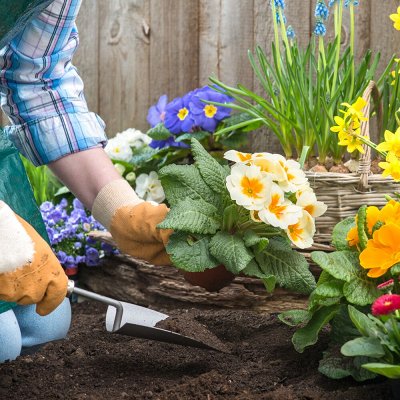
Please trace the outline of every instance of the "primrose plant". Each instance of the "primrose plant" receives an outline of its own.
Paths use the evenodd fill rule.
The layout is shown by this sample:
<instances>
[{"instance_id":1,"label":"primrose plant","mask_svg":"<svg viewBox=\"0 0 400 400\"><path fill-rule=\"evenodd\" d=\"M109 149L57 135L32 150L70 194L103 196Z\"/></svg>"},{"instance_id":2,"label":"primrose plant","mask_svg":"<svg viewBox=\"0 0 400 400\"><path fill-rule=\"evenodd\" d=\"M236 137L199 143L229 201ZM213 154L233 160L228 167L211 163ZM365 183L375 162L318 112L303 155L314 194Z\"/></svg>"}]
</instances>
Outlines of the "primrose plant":
<instances>
[{"instance_id":1,"label":"primrose plant","mask_svg":"<svg viewBox=\"0 0 400 400\"><path fill-rule=\"evenodd\" d=\"M332 241L335 251L330 253L319 251L311 253L312 260L320 266L322 271L316 287L311 294L307 310L294 310L282 313L280 317L283 322L298 328L292 339L295 349L300 352L317 342L319 334L324 328L329 328L329 346L320 362L319 371L330 377L336 379L351 376L357 380L369 379L375 376L373 372L384 374L384 368L378 372L379 366L368 365L377 361L391 364L398 359L397 348L399 316L397 309L400 292L399 278L400 274L400 202L389 198L387 204L380 209L374 206L360 206L357 216L345 219L334 228ZM396 312L389 318L383 316L386 309ZM372 311L378 318L365 315L370 309L371 304L374 304ZM388 290L389 297L381 297L383 290Z\"/></svg>"},{"instance_id":2,"label":"primrose plant","mask_svg":"<svg viewBox=\"0 0 400 400\"><path fill-rule=\"evenodd\" d=\"M195 138L191 140L191 150L195 161L194 165L169 165L160 170L159 175L171 208L166 218L158 227L175 230L167 246L167 251L176 267L189 272L199 272L214 268L222 264L227 270L236 275L243 274L262 279L268 291L272 291L276 285L301 293L308 293L316 287L314 278L303 255L293 249L291 245L303 249L312 245L315 228L314 218L324 213L327 207L317 200L299 164L294 161L287 161L280 155L265 153L249 154L231 150L225 153L225 159L232 161L232 166L222 165L213 158Z\"/></svg>"}]
</instances>

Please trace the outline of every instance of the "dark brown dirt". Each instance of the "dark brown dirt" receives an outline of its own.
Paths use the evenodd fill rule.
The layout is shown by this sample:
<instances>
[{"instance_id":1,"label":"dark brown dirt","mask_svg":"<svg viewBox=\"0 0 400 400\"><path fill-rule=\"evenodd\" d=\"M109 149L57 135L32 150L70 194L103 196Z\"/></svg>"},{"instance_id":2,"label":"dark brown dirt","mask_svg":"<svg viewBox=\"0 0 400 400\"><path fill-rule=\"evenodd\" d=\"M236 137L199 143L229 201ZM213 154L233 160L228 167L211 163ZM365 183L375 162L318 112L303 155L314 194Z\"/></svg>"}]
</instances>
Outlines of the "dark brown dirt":
<instances>
[{"instance_id":1,"label":"dark brown dirt","mask_svg":"<svg viewBox=\"0 0 400 400\"><path fill-rule=\"evenodd\" d=\"M155 400L210 400L223 399L246 400L312 400L317 399L332 400L383 400L391 398L389 387L385 380L359 384L350 379L335 381L328 380L317 372L318 363L324 346L324 341L303 354L294 352L290 339L293 331L279 322L276 316L237 310L182 310L209 328L215 335L232 349L232 354L228 354L137 339L109 334L104 331L104 308L92 303L83 303L74 306L74 321L69 337L63 341L48 344L35 354L21 357L16 361L0 365L0 400L51 400L55 399L74 400L148 399Z\"/></svg>"},{"instance_id":2,"label":"dark brown dirt","mask_svg":"<svg viewBox=\"0 0 400 400\"><path fill-rule=\"evenodd\" d=\"M229 348L215 335L204 325L195 320L191 314L187 313L180 313L180 314L171 316L166 319L161 321L156 324L156 327L174 332L186 336L190 337L222 352L226 353L230 353Z\"/></svg>"}]
</instances>

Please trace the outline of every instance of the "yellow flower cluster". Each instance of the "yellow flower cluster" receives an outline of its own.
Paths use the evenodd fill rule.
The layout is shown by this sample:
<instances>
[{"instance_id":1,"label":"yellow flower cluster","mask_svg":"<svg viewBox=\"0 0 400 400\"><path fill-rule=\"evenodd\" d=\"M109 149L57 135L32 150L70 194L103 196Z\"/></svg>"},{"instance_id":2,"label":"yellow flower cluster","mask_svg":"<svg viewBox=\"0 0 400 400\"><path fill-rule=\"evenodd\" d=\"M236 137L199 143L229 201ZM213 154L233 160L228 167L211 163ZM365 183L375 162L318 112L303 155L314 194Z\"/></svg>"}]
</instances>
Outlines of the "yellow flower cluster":
<instances>
[{"instance_id":1,"label":"yellow flower cluster","mask_svg":"<svg viewBox=\"0 0 400 400\"><path fill-rule=\"evenodd\" d=\"M339 138L338 144L342 146L346 146L349 153L353 153L357 149L360 153L364 153L363 144L360 134L361 122L367 120L363 113L363 108L365 107L366 103L363 98L359 97L354 104L342 103L342 106L344 106L348 109L339 111L344 114L343 117L335 116L334 119L336 126L331 127L331 131L337 133Z\"/></svg>"},{"instance_id":2,"label":"yellow flower cluster","mask_svg":"<svg viewBox=\"0 0 400 400\"><path fill-rule=\"evenodd\" d=\"M370 238L365 249L361 251L359 258L362 267L369 270L367 275L373 278L377 278L383 275L393 266L400 262L400 203L391 199L381 210L374 206L368 207L366 217L367 233ZM359 246L359 239L357 226L349 231L347 237L348 242L351 247Z\"/></svg>"},{"instance_id":3,"label":"yellow flower cluster","mask_svg":"<svg viewBox=\"0 0 400 400\"><path fill-rule=\"evenodd\" d=\"M400 7L397 8L397 13L392 14L391 13L390 18L394 23L394 27L396 30L400 30Z\"/></svg>"}]
</instances>

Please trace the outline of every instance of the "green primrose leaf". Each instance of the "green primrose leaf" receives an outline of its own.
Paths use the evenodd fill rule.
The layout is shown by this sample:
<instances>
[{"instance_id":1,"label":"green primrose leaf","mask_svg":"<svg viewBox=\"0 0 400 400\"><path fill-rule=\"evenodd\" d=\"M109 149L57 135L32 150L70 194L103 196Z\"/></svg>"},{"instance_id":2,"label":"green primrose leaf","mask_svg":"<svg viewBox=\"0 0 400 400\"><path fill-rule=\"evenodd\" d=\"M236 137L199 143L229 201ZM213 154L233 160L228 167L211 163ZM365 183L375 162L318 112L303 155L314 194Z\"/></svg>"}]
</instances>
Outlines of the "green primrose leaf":
<instances>
[{"instance_id":1,"label":"green primrose leaf","mask_svg":"<svg viewBox=\"0 0 400 400\"><path fill-rule=\"evenodd\" d=\"M376 286L376 283L372 280L368 278L366 272L360 269L355 277L349 282L345 282L343 289L343 293L349 303L361 306L372 304L377 297L379 297L380 293Z\"/></svg>"},{"instance_id":2,"label":"green primrose leaf","mask_svg":"<svg viewBox=\"0 0 400 400\"><path fill-rule=\"evenodd\" d=\"M341 348L341 353L345 356L353 357L358 356L366 356L374 358L379 358L384 356L385 352L383 347L380 342L378 338L364 337L359 337L345 343Z\"/></svg>"},{"instance_id":3,"label":"green primrose leaf","mask_svg":"<svg viewBox=\"0 0 400 400\"><path fill-rule=\"evenodd\" d=\"M292 342L296 350L301 353L303 352L305 348L314 344L317 342L319 333L322 328L334 317L339 308L339 305L333 305L331 306L322 308L315 312L309 322L302 328L296 331L292 338Z\"/></svg>"},{"instance_id":4,"label":"green primrose leaf","mask_svg":"<svg viewBox=\"0 0 400 400\"><path fill-rule=\"evenodd\" d=\"M332 379L340 379L351 376L357 381L363 381L375 378L376 375L362 368L362 365L369 361L371 359L363 356L359 356L352 358L343 356L337 347L328 350L323 353L323 359L320 361L318 371L324 375Z\"/></svg>"},{"instance_id":5,"label":"green primrose leaf","mask_svg":"<svg viewBox=\"0 0 400 400\"><path fill-rule=\"evenodd\" d=\"M176 137L175 141L177 142L181 142L185 140L190 140L193 138L198 139L196 140L200 141L210 136L211 135L209 132L205 131L195 131L197 132L185 133L180 135Z\"/></svg>"},{"instance_id":6,"label":"green primrose leaf","mask_svg":"<svg viewBox=\"0 0 400 400\"><path fill-rule=\"evenodd\" d=\"M362 365L363 368L367 370L377 374L382 375L390 379L399 379L400 377L400 366L398 365L394 365L382 363L367 363Z\"/></svg>"},{"instance_id":7,"label":"green primrose leaf","mask_svg":"<svg viewBox=\"0 0 400 400\"><path fill-rule=\"evenodd\" d=\"M349 304L348 309L349 316L351 320L360 333L364 336L375 338L379 337L379 330L376 324L366 315Z\"/></svg>"},{"instance_id":8,"label":"green primrose leaf","mask_svg":"<svg viewBox=\"0 0 400 400\"><path fill-rule=\"evenodd\" d=\"M211 239L209 249L211 254L230 271L235 274L238 274L243 271L253 258L253 254L248 250L242 238L237 234L232 235L226 232L219 232Z\"/></svg>"},{"instance_id":9,"label":"green primrose leaf","mask_svg":"<svg viewBox=\"0 0 400 400\"><path fill-rule=\"evenodd\" d=\"M256 252L260 253L261 252L266 249L269 243L269 239L267 238L258 236L255 232L251 230L246 230L243 237L246 247L255 247Z\"/></svg>"},{"instance_id":10,"label":"green primrose leaf","mask_svg":"<svg viewBox=\"0 0 400 400\"><path fill-rule=\"evenodd\" d=\"M311 257L313 261L319 265L322 269L337 279L349 282L356 276L359 270L359 265L358 254L354 252L348 251L338 251L330 253L326 253L321 251L316 251L311 253Z\"/></svg>"},{"instance_id":11,"label":"green primrose leaf","mask_svg":"<svg viewBox=\"0 0 400 400\"><path fill-rule=\"evenodd\" d=\"M197 166L203 179L211 188L214 192L219 193L227 193L226 184L226 177L229 175L230 171L228 167L225 167L218 163L204 148L196 139L192 139L191 143L193 155Z\"/></svg>"},{"instance_id":12,"label":"green primrose leaf","mask_svg":"<svg viewBox=\"0 0 400 400\"><path fill-rule=\"evenodd\" d=\"M219 201L220 201L217 196L206 183L203 179L195 165L169 165L162 168L159 172L159 176L166 195L166 197L170 205L173 206L180 202L182 199L189 198L193 200L202 200L207 203L218 205Z\"/></svg>"},{"instance_id":13,"label":"green primrose leaf","mask_svg":"<svg viewBox=\"0 0 400 400\"><path fill-rule=\"evenodd\" d=\"M390 271L392 275L400 275L400 263L396 263L393 267L391 267Z\"/></svg>"},{"instance_id":14,"label":"green primrose leaf","mask_svg":"<svg viewBox=\"0 0 400 400\"><path fill-rule=\"evenodd\" d=\"M218 266L219 262L209 253L210 236L198 236L193 238L189 234L181 232L174 232L171 236L167 245L166 250L170 257L173 264L178 268L191 272L200 272Z\"/></svg>"},{"instance_id":15,"label":"green primrose leaf","mask_svg":"<svg viewBox=\"0 0 400 400\"><path fill-rule=\"evenodd\" d=\"M182 231L191 233L206 234L215 234L221 226L221 219L216 207L202 200L193 200L188 198L176 204L170 211L164 221L158 224L158 228L165 229L172 229L176 231Z\"/></svg>"},{"instance_id":16,"label":"green primrose leaf","mask_svg":"<svg viewBox=\"0 0 400 400\"><path fill-rule=\"evenodd\" d=\"M336 250L349 250L350 248L347 241L347 235L350 229L355 226L355 221L354 217L350 217L343 220L336 225L333 230L332 235L332 244Z\"/></svg>"},{"instance_id":17,"label":"green primrose leaf","mask_svg":"<svg viewBox=\"0 0 400 400\"><path fill-rule=\"evenodd\" d=\"M289 310L279 314L278 317L282 322L288 325L293 327L305 324L309 322L313 315L310 311L306 310Z\"/></svg>"},{"instance_id":18,"label":"green primrose leaf","mask_svg":"<svg viewBox=\"0 0 400 400\"><path fill-rule=\"evenodd\" d=\"M321 297L334 298L339 298L343 296L343 281L338 280L334 279L336 280L331 280L327 282L321 283L323 284L318 284L314 292L317 295Z\"/></svg>"},{"instance_id":19,"label":"green primrose leaf","mask_svg":"<svg viewBox=\"0 0 400 400\"><path fill-rule=\"evenodd\" d=\"M262 271L267 275L272 275L276 277L276 281L279 286L298 293L308 294L316 287L315 279L311 272L310 272L308 264L304 256L288 247L286 242L272 238L271 238L267 247L264 251L256 255L256 259Z\"/></svg>"},{"instance_id":20,"label":"green primrose leaf","mask_svg":"<svg viewBox=\"0 0 400 400\"><path fill-rule=\"evenodd\" d=\"M168 139L171 135L171 132L165 127L163 123L159 123L159 124L149 130L148 129L147 135L151 137L154 140L164 140Z\"/></svg>"},{"instance_id":21,"label":"green primrose leaf","mask_svg":"<svg viewBox=\"0 0 400 400\"><path fill-rule=\"evenodd\" d=\"M263 272L262 271L259 266L255 259L252 259L245 269L242 270L242 273L248 276L259 278L263 281L265 287L268 293L272 293L274 291L276 284L276 277L272 275L267 275Z\"/></svg>"},{"instance_id":22,"label":"green primrose leaf","mask_svg":"<svg viewBox=\"0 0 400 400\"><path fill-rule=\"evenodd\" d=\"M235 225L238 220L240 216L240 214L238 208L236 204L232 204L230 205L224 209L223 218L222 229L229 232Z\"/></svg>"}]
</instances>

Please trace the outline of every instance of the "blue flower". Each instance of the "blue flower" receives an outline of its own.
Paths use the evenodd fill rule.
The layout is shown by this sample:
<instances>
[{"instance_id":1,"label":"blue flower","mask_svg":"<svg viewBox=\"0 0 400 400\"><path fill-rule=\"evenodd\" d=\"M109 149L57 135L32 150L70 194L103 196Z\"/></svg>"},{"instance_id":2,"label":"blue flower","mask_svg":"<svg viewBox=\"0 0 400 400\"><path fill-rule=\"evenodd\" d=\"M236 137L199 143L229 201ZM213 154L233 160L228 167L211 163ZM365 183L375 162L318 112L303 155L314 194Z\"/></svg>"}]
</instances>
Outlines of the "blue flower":
<instances>
[{"instance_id":1,"label":"blue flower","mask_svg":"<svg viewBox=\"0 0 400 400\"><path fill-rule=\"evenodd\" d=\"M295 36L295 32L293 28L291 27L293 26L288 26L287 31L287 37L291 39L294 39L296 35Z\"/></svg>"},{"instance_id":2,"label":"blue flower","mask_svg":"<svg viewBox=\"0 0 400 400\"><path fill-rule=\"evenodd\" d=\"M328 8L323 1L319 1L316 5L315 12L315 17L320 18L326 21L328 18L329 14L329 10Z\"/></svg>"},{"instance_id":3,"label":"blue flower","mask_svg":"<svg viewBox=\"0 0 400 400\"><path fill-rule=\"evenodd\" d=\"M214 132L219 122L230 115L231 111L231 108L211 104L207 104L207 102L227 103L233 102L232 98L222 93L217 92L208 86L207 85L193 94L190 104L190 110L193 115L195 125L209 132Z\"/></svg>"},{"instance_id":4,"label":"blue flower","mask_svg":"<svg viewBox=\"0 0 400 400\"><path fill-rule=\"evenodd\" d=\"M67 254L63 251L58 251L56 254L56 255L58 259L61 264L64 264L67 258Z\"/></svg>"},{"instance_id":5,"label":"blue flower","mask_svg":"<svg viewBox=\"0 0 400 400\"><path fill-rule=\"evenodd\" d=\"M358 6L359 4L359 0L345 0L344 5L346 6L344 7L348 7L352 2L354 6Z\"/></svg>"},{"instance_id":6,"label":"blue flower","mask_svg":"<svg viewBox=\"0 0 400 400\"><path fill-rule=\"evenodd\" d=\"M328 6L331 7L338 1L336 0L329 0Z\"/></svg>"},{"instance_id":7,"label":"blue flower","mask_svg":"<svg viewBox=\"0 0 400 400\"><path fill-rule=\"evenodd\" d=\"M86 264L89 266L95 266L99 265L100 257L99 259L99 254L98 250L92 247L88 247L86 250Z\"/></svg>"},{"instance_id":8,"label":"blue flower","mask_svg":"<svg viewBox=\"0 0 400 400\"><path fill-rule=\"evenodd\" d=\"M281 22L280 15L278 11L276 13L276 20L277 24L280 24ZM283 23L286 24L287 21L285 15L282 14Z\"/></svg>"},{"instance_id":9,"label":"blue flower","mask_svg":"<svg viewBox=\"0 0 400 400\"><path fill-rule=\"evenodd\" d=\"M75 198L73 201L73 205L74 209L83 210L84 212L85 208L83 204L79 199Z\"/></svg>"},{"instance_id":10,"label":"blue flower","mask_svg":"<svg viewBox=\"0 0 400 400\"><path fill-rule=\"evenodd\" d=\"M40 211L44 213L47 213L53 210L54 208L54 204L52 202L48 201L47 201L43 203L42 203L40 207Z\"/></svg>"},{"instance_id":11,"label":"blue flower","mask_svg":"<svg viewBox=\"0 0 400 400\"><path fill-rule=\"evenodd\" d=\"M315 26L314 31L313 33L317 36L325 36L326 32L326 28L322 21L318 21Z\"/></svg>"},{"instance_id":12,"label":"blue flower","mask_svg":"<svg viewBox=\"0 0 400 400\"><path fill-rule=\"evenodd\" d=\"M147 120L151 127L155 127L157 125L162 122L164 122L165 115L165 111L167 104L168 100L167 95L162 95L159 99L156 105L151 106L148 111Z\"/></svg>"},{"instance_id":13,"label":"blue flower","mask_svg":"<svg viewBox=\"0 0 400 400\"><path fill-rule=\"evenodd\" d=\"M174 137L170 136L167 140L152 140L149 144L150 147L154 149L160 149L170 147L183 148L187 148L191 147L183 142L176 142Z\"/></svg>"},{"instance_id":14,"label":"blue flower","mask_svg":"<svg viewBox=\"0 0 400 400\"><path fill-rule=\"evenodd\" d=\"M184 132L190 132L193 126L194 122L191 115L189 108L189 104L191 97L190 95L186 95L185 97L181 98L176 98L166 106L165 115L165 119L164 123L166 128L173 134L178 134Z\"/></svg>"},{"instance_id":15,"label":"blue flower","mask_svg":"<svg viewBox=\"0 0 400 400\"><path fill-rule=\"evenodd\" d=\"M276 8L280 8L284 9L285 8L285 4L284 0L274 0L274 4Z\"/></svg>"}]
</instances>

